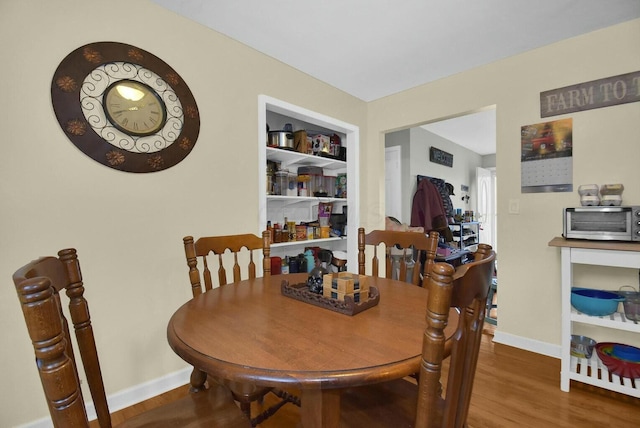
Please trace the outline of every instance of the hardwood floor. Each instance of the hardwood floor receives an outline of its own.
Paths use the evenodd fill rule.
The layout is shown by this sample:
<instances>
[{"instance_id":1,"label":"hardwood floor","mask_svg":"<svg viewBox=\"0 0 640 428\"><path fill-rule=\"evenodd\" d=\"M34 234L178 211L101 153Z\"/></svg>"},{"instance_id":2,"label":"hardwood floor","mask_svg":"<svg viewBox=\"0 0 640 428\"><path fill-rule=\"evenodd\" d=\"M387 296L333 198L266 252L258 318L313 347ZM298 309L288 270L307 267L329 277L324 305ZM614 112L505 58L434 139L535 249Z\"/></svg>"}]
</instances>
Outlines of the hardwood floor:
<instances>
[{"instance_id":1,"label":"hardwood floor","mask_svg":"<svg viewBox=\"0 0 640 428\"><path fill-rule=\"evenodd\" d=\"M640 400L627 396L572 382L571 391L567 393L560 391L560 360L491 342L493 326L486 324L478 365L468 423L470 428L530 427L541 428L635 427L640 426ZM188 387L184 386L147 401L115 413L113 419L116 424L124 417L130 417L134 414L188 393ZM299 409L291 404L286 404L273 416L258 426L265 428L276 428L295 427L299 420ZM278 399L269 394L263 405L267 406ZM90 427L97 427L94 421Z\"/></svg>"}]
</instances>

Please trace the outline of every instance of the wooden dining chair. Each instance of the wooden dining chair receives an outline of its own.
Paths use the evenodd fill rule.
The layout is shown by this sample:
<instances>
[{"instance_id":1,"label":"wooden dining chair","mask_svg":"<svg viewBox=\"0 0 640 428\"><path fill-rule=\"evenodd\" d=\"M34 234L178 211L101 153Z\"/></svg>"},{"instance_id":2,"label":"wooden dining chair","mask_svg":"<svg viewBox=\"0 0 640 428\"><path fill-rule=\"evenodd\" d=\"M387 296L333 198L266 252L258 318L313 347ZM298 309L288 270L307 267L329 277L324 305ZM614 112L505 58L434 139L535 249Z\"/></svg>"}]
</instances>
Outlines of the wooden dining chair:
<instances>
[{"instance_id":1,"label":"wooden dining chair","mask_svg":"<svg viewBox=\"0 0 640 428\"><path fill-rule=\"evenodd\" d=\"M216 272L217 281L216 286L222 286L245 279L256 279L256 265L254 257L262 257L262 276L269 277L271 273L270 244L270 236L269 231L264 231L261 238L253 234L202 237L196 240L191 235L183 238L184 249L189 270L189 276L193 297L212 289L214 285L212 278L212 271ZM282 390L245 383L233 382L218 378L216 382L223 383L229 387L235 400L239 403L242 410L251 421L252 426L255 426L274 414L280 407L289 402L300 405L299 398ZM256 401L262 402L265 395L270 392L278 396L282 400L255 416L251 417L251 403ZM191 376L191 390L197 391L205 387L208 375L195 367ZM198 267L199 258L202 266L202 275ZM243 259L246 263L241 266Z\"/></svg>"},{"instance_id":2,"label":"wooden dining chair","mask_svg":"<svg viewBox=\"0 0 640 428\"><path fill-rule=\"evenodd\" d=\"M87 301L84 297L84 285L75 248L59 251L58 257L44 257L31 262L16 271L13 279L25 319L28 332L34 348L37 366L54 427L89 427L88 419L76 364L77 359L70 335L68 322L63 312L61 303L65 293L69 301L69 312L76 338L79 353L100 427L107 428L112 424L107 402ZM211 383L208 389L189 394L178 400L143 413L124 422L120 427L250 427L250 422L237 406L228 388L219 384Z\"/></svg>"},{"instance_id":3,"label":"wooden dining chair","mask_svg":"<svg viewBox=\"0 0 640 428\"><path fill-rule=\"evenodd\" d=\"M420 428L465 428L468 414L479 351L487 298L492 278L495 253L488 245L480 244L474 256L474 261L454 269L451 265L444 263L434 263L427 286L429 291L426 314L427 324L423 337L423 346L418 381L409 377L392 381L353 388L343 391L341 398L341 427L378 427L401 426ZM460 315L456 329L451 337L445 338L444 331L451 308L458 308ZM448 358L447 374L443 375L443 361Z\"/></svg>"},{"instance_id":4,"label":"wooden dining chair","mask_svg":"<svg viewBox=\"0 0 640 428\"><path fill-rule=\"evenodd\" d=\"M426 283L431 267L435 260L439 236L438 232L433 231L426 234L421 232L378 230L374 230L366 234L364 228L358 228L358 273L364 275L366 270L367 248L371 248L371 276L380 276L380 264L385 263L385 278L393 278L394 267L398 272L398 280L419 285ZM392 253L394 247L402 252L398 261L399 267L395 268ZM409 273L411 264L413 268L410 275ZM377 255L380 250L384 254Z\"/></svg>"}]
</instances>

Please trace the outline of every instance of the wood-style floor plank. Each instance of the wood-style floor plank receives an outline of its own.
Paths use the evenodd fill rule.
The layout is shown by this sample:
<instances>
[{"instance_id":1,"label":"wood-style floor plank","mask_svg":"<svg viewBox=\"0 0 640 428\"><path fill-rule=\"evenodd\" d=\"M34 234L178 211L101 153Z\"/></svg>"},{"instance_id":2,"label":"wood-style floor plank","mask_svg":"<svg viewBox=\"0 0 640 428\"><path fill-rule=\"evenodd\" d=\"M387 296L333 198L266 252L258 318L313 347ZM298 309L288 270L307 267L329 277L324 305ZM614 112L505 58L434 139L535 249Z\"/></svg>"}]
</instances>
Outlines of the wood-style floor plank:
<instances>
[{"instance_id":1,"label":"wood-style floor plank","mask_svg":"<svg viewBox=\"0 0 640 428\"><path fill-rule=\"evenodd\" d=\"M470 428L545 427L561 428L618 427L640 427L640 399L634 398L573 382L569 394L560 390L560 360L506 346L492 343L492 334L485 334L480 353L468 423ZM188 387L184 386L128 408L114 414L114 423L120 422L124 418L166 402L188 393ZM299 408L291 404L286 404L273 416L261 424L261 428L277 428L296 427L299 422ZM266 398L264 406L268 406L278 399L270 394ZM491 333L492 327L488 326L486 332ZM259 410L255 404L254 413ZM90 427L97 427L94 421Z\"/></svg>"}]
</instances>

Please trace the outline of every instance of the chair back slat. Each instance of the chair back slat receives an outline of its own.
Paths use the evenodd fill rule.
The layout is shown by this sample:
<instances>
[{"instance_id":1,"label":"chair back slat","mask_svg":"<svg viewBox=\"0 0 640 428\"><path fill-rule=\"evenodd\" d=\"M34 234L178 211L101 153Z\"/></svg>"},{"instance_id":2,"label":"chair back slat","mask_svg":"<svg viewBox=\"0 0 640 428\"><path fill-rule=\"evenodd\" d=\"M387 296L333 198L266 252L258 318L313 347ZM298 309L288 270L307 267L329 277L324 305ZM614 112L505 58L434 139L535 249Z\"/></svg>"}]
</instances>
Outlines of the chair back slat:
<instances>
[{"instance_id":1,"label":"chair back slat","mask_svg":"<svg viewBox=\"0 0 640 428\"><path fill-rule=\"evenodd\" d=\"M451 365L456 369L449 372L447 384L446 408L447 412L444 416L443 422L453 427L463 427L466 422L473 387L474 375L476 370L484 320L486 313L486 304L493 275L496 255L491 246L484 244L479 244L472 263L465 264L457 268L453 278L454 288L452 299L452 305L460 309L461 313L460 321L455 334L451 350Z\"/></svg>"},{"instance_id":2,"label":"chair back slat","mask_svg":"<svg viewBox=\"0 0 640 428\"><path fill-rule=\"evenodd\" d=\"M222 253L218 253L218 285L221 286L226 285L227 283L226 269L224 268L223 259ZM203 256L204 259L206 259L206 256Z\"/></svg>"},{"instance_id":3,"label":"chair back slat","mask_svg":"<svg viewBox=\"0 0 640 428\"><path fill-rule=\"evenodd\" d=\"M435 259L439 236L438 232L432 231L428 235L421 232L378 230L365 234L364 228L358 228L358 274L366 274L367 247L374 253L371 259L371 275L380 277L380 260L377 253L384 245L384 255L385 277L392 278L394 273L394 260L392 256L392 248L396 247L402 249L402 256L397 260L398 266L398 280L410 282L416 285L425 284ZM408 277L409 266L413 267L412 275ZM408 250L412 250L413 257L408 256Z\"/></svg>"},{"instance_id":4,"label":"chair back slat","mask_svg":"<svg viewBox=\"0 0 640 428\"><path fill-rule=\"evenodd\" d=\"M460 310L460 316L456 331L448 344L447 350L450 355L450 362L443 408L442 426L458 428L465 426L469 407L477 363L486 308L486 304L494 269L495 253L489 245L479 244L473 262L459 266L453 274L453 291L451 299L451 306Z\"/></svg>"},{"instance_id":5,"label":"chair back slat","mask_svg":"<svg viewBox=\"0 0 640 428\"><path fill-rule=\"evenodd\" d=\"M41 258L26 265L14 273L13 279L21 304L28 331L33 343L37 364L54 427L89 427L85 409L71 340L62 309L62 293L64 289L69 300L69 311L87 381L98 418L101 427L112 427L87 303L84 297L84 288L76 252L73 248L58 252L58 258L52 257Z\"/></svg>"},{"instance_id":6,"label":"chair back slat","mask_svg":"<svg viewBox=\"0 0 640 428\"><path fill-rule=\"evenodd\" d=\"M240 266L238 262L238 254L234 252L233 278L234 283L235 282L240 281L241 278L240 273ZM251 261L248 265L248 278L252 278L251 273ZM250 260L251 258L251 251L249 251L250 255Z\"/></svg>"},{"instance_id":7,"label":"chair back slat","mask_svg":"<svg viewBox=\"0 0 640 428\"><path fill-rule=\"evenodd\" d=\"M243 279L255 279L257 270L254 258L254 252L262 252L263 276L269 276L271 271L270 256L269 232L264 230L262 238L252 234L203 237L196 240L190 235L183 238L193 296L209 290L216 286L222 286L232 282L237 282ZM198 264L198 259L202 260L204 291L202 289ZM217 285L212 282L211 269L216 269L217 277ZM216 258L213 262L208 258L209 254ZM248 258L248 262L243 266L242 261ZM232 274L232 278L228 277L228 272ZM208 266L211 261L212 267Z\"/></svg>"},{"instance_id":8,"label":"chair back slat","mask_svg":"<svg viewBox=\"0 0 640 428\"><path fill-rule=\"evenodd\" d=\"M254 250L250 251L250 260L248 268L248 274L250 279L256 278L256 267L255 263L253 259L253 251Z\"/></svg>"}]
</instances>

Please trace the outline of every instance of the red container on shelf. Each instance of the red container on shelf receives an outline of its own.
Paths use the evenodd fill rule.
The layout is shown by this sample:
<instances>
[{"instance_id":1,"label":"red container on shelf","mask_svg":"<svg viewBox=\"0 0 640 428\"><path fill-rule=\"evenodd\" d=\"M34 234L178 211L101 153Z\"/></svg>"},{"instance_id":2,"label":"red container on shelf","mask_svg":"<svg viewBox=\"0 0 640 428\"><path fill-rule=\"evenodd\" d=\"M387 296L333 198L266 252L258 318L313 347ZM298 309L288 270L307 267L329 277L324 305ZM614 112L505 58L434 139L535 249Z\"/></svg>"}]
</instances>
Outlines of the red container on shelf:
<instances>
[{"instance_id":1,"label":"red container on shelf","mask_svg":"<svg viewBox=\"0 0 640 428\"><path fill-rule=\"evenodd\" d=\"M271 256L271 274L273 275L277 275L281 274L282 262L282 261L281 257L275 256Z\"/></svg>"}]
</instances>

